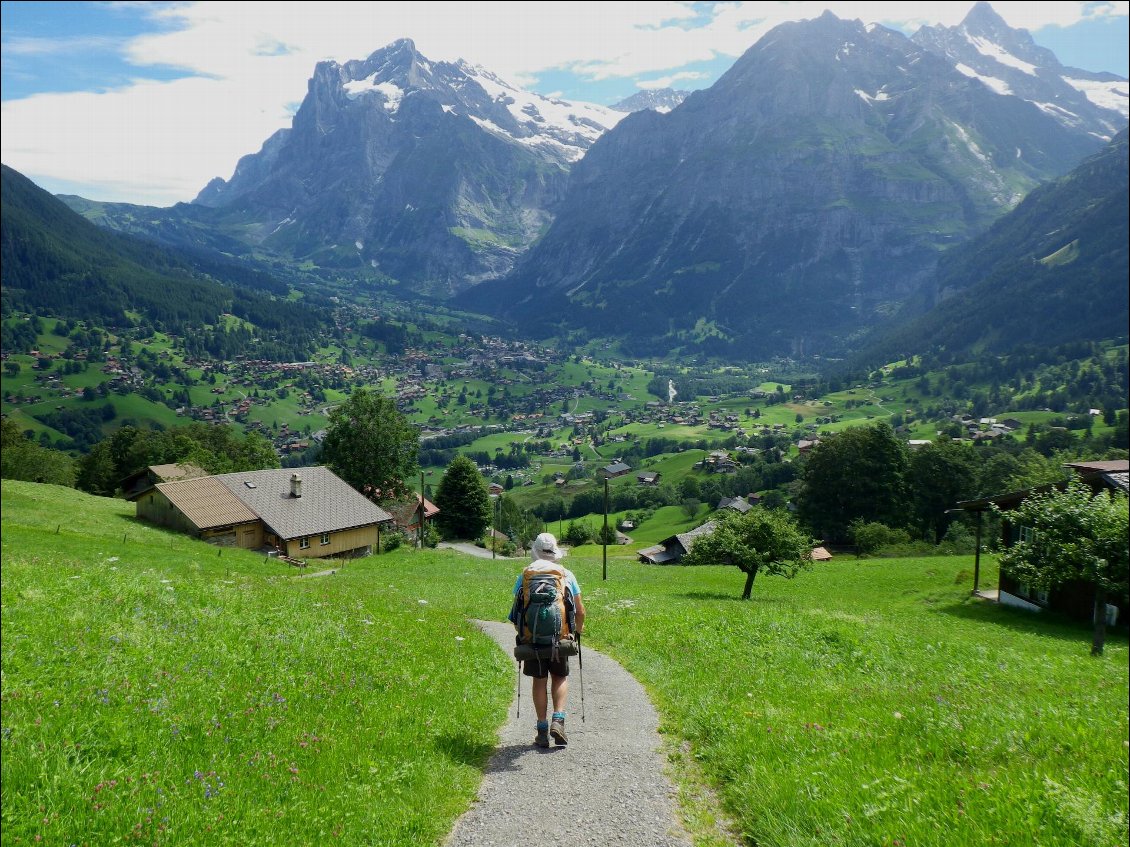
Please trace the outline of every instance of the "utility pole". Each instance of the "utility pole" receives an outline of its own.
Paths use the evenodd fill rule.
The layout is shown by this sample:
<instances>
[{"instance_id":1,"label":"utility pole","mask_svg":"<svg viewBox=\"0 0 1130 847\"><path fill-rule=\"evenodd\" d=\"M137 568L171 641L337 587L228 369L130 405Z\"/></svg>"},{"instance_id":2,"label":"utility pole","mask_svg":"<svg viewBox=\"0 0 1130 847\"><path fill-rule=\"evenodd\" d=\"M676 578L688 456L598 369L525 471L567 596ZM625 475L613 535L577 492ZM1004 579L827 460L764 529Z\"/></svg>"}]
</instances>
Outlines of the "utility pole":
<instances>
[{"instance_id":1,"label":"utility pole","mask_svg":"<svg viewBox=\"0 0 1130 847\"><path fill-rule=\"evenodd\" d=\"M419 513L418 536L418 544L421 551L424 547L424 519L425 515L424 498L424 473L422 469L420 472L420 490Z\"/></svg>"},{"instance_id":2,"label":"utility pole","mask_svg":"<svg viewBox=\"0 0 1130 847\"><path fill-rule=\"evenodd\" d=\"M603 561L602 580L607 580L607 552L608 530L608 477L604 477L604 497L603 501L604 521L604 529L602 534L603 550Z\"/></svg>"}]
</instances>

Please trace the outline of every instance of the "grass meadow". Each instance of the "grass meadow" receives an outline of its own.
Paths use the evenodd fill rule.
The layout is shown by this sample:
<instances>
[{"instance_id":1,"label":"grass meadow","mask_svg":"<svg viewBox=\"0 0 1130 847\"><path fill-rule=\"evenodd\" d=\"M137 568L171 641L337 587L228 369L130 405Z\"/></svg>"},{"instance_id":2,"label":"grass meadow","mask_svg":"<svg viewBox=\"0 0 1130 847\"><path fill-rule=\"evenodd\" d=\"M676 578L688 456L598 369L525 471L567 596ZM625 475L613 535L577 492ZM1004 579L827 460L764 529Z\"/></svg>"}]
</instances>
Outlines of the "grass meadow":
<instances>
[{"instance_id":1,"label":"grass meadow","mask_svg":"<svg viewBox=\"0 0 1130 847\"><path fill-rule=\"evenodd\" d=\"M338 840L343 844L432 845L441 843L457 815L470 804L514 689L514 664L467 622L468 617L504 619L515 562L406 550L347 563L330 576L304 576L246 552L217 549L134 522L130 504L48 486L3 482L2 813L3 843L273 844ZM1102 659L1090 658L1088 628L997 607L969 597L972 562L967 558L833 560L789 580L759 576L750 602L739 601L743 576L734 568L656 568L612 555L604 582L599 547L566 561L581 581L588 611L587 643L617 658L646 685L657 706L685 816L698 845L1126 845L1129 657L1125 634L1114 634ZM717 803L731 823L728 836L703 823ZM991 564L983 569L983 585L994 581Z\"/></svg>"}]
</instances>

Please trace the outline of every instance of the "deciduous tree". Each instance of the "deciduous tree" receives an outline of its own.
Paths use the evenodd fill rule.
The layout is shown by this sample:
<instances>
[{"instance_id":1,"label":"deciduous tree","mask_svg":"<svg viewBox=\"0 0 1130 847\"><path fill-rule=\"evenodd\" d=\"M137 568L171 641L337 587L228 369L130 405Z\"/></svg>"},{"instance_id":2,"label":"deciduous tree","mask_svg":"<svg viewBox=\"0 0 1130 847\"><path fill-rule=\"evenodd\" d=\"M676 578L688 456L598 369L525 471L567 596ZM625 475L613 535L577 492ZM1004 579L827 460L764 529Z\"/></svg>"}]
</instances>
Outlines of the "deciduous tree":
<instances>
[{"instance_id":1,"label":"deciduous tree","mask_svg":"<svg viewBox=\"0 0 1130 847\"><path fill-rule=\"evenodd\" d=\"M759 572L791 578L811 563L812 539L802 532L791 517L785 511L771 511L755 508L743 515L730 511L721 515L713 532L696 540L690 552L681 560L688 565L735 565L747 576L741 599L750 600L754 580Z\"/></svg>"},{"instance_id":2,"label":"deciduous tree","mask_svg":"<svg viewBox=\"0 0 1130 847\"><path fill-rule=\"evenodd\" d=\"M808 456L802 476L803 482L798 499L798 516L816 535L828 540L842 541L847 539L849 525L856 519L899 527L905 526L910 509L906 476L909 462L907 450L889 425L881 423L874 426L850 428L824 439Z\"/></svg>"},{"instance_id":3,"label":"deciduous tree","mask_svg":"<svg viewBox=\"0 0 1130 847\"><path fill-rule=\"evenodd\" d=\"M323 447L323 459L335 473L357 490L374 500L391 501L411 494L407 481L418 471L419 432L397 409L392 399L361 389L356 389L346 402L331 412Z\"/></svg>"},{"instance_id":4,"label":"deciduous tree","mask_svg":"<svg viewBox=\"0 0 1130 847\"><path fill-rule=\"evenodd\" d=\"M1095 585L1095 633L1091 653L1102 654L1105 637L1106 602L1109 596L1119 597L1124 607L1130 581L1130 545L1127 538L1130 525L1127 495L1122 493L1093 495L1089 487L1073 480L1064 490L1053 489L1029 495L1018 508L1004 515L1012 524L1029 528L1032 532L1028 538L1015 544L1002 554L1000 562L1001 569L1038 590L1050 590L1072 580L1082 580Z\"/></svg>"}]
</instances>

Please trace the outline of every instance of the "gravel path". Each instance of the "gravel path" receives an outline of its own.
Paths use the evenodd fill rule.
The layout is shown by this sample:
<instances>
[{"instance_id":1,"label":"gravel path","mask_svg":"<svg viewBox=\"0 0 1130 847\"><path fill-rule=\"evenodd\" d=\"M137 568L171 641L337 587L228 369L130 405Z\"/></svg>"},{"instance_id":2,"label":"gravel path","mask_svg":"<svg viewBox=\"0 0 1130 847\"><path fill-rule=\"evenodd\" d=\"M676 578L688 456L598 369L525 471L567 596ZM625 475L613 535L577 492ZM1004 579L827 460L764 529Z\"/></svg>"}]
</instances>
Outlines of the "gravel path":
<instances>
[{"instance_id":1,"label":"gravel path","mask_svg":"<svg viewBox=\"0 0 1130 847\"><path fill-rule=\"evenodd\" d=\"M685 847L692 843L676 819L674 789L665 776L655 712L641 685L614 661L596 651L585 648L584 723L581 719L581 683L577 658L571 659L567 726L569 745L542 750L532 746L535 718L528 678L522 677L521 718L515 718L515 703L511 704L508 721L502 729L498 748L488 764L477 800L445 841L445 847L557 847ZM510 623L475 622L511 656L515 633Z\"/></svg>"}]
</instances>

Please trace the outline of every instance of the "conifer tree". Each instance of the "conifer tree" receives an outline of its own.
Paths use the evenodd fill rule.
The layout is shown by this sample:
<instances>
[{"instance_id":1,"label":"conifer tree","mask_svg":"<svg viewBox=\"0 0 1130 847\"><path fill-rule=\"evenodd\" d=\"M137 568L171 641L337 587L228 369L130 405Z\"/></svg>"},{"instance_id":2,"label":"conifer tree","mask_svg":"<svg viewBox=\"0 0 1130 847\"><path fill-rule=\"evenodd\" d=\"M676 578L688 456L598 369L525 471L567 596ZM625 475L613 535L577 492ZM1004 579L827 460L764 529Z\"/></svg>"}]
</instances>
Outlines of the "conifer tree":
<instances>
[{"instance_id":1,"label":"conifer tree","mask_svg":"<svg viewBox=\"0 0 1130 847\"><path fill-rule=\"evenodd\" d=\"M477 539L489 524L491 517L491 504L485 482L474 462L465 455L460 454L455 457L448 466L436 492L435 502L440 511L435 518L440 530L446 538Z\"/></svg>"}]
</instances>

